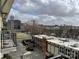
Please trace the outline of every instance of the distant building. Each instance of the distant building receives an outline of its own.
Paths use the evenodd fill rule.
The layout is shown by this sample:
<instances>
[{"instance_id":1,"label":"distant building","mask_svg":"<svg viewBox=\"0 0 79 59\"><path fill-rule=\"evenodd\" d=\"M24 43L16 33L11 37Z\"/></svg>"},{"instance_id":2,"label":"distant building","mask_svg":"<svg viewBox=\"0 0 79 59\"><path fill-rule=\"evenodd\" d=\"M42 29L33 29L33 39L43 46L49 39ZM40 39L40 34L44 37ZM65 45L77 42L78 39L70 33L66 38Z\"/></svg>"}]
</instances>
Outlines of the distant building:
<instances>
[{"instance_id":1,"label":"distant building","mask_svg":"<svg viewBox=\"0 0 79 59\"><path fill-rule=\"evenodd\" d=\"M11 16L9 21L8 19L7 25L7 29L10 30L16 31L20 31L21 27L21 21L19 20L14 20L14 17L12 16Z\"/></svg>"},{"instance_id":2,"label":"distant building","mask_svg":"<svg viewBox=\"0 0 79 59\"><path fill-rule=\"evenodd\" d=\"M69 25L62 25L64 26L60 26L60 28L65 29L79 29L79 26L75 26Z\"/></svg>"},{"instance_id":3,"label":"distant building","mask_svg":"<svg viewBox=\"0 0 79 59\"><path fill-rule=\"evenodd\" d=\"M18 31L20 31L21 27L21 22L18 20L8 20L7 24L8 28L8 29Z\"/></svg>"},{"instance_id":4,"label":"distant building","mask_svg":"<svg viewBox=\"0 0 79 59\"><path fill-rule=\"evenodd\" d=\"M14 16L10 16L10 20L14 20Z\"/></svg>"},{"instance_id":5,"label":"distant building","mask_svg":"<svg viewBox=\"0 0 79 59\"><path fill-rule=\"evenodd\" d=\"M26 27L25 23L21 23L21 31L24 32L26 31Z\"/></svg>"},{"instance_id":6,"label":"distant building","mask_svg":"<svg viewBox=\"0 0 79 59\"><path fill-rule=\"evenodd\" d=\"M58 29L59 29L61 28L57 25L40 25L40 26L45 28L49 30Z\"/></svg>"},{"instance_id":7,"label":"distant building","mask_svg":"<svg viewBox=\"0 0 79 59\"><path fill-rule=\"evenodd\" d=\"M47 58L50 59L79 59L79 41L77 40L72 39L68 38L62 38L53 36L43 35L34 35L33 38L33 40L36 46L40 48L40 52L42 50L43 53L47 56L48 56L47 53L50 55L50 53L53 58ZM52 55L53 53L53 57Z\"/></svg>"}]
</instances>

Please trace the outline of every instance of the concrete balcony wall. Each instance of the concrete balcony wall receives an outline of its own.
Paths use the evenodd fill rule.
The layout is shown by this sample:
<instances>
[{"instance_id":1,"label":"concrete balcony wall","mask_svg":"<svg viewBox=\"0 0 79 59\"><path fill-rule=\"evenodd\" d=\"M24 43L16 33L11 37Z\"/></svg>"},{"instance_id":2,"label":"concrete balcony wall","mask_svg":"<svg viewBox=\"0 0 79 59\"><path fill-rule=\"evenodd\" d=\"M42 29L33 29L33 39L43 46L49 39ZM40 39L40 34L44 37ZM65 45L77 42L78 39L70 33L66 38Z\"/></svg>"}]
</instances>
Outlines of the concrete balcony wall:
<instances>
[{"instance_id":1,"label":"concrete balcony wall","mask_svg":"<svg viewBox=\"0 0 79 59\"><path fill-rule=\"evenodd\" d=\"M0 16L0 59L1 59L2 55L1 50L1 30L3 26L1 15Z\"/></svg>"}]
</instances>

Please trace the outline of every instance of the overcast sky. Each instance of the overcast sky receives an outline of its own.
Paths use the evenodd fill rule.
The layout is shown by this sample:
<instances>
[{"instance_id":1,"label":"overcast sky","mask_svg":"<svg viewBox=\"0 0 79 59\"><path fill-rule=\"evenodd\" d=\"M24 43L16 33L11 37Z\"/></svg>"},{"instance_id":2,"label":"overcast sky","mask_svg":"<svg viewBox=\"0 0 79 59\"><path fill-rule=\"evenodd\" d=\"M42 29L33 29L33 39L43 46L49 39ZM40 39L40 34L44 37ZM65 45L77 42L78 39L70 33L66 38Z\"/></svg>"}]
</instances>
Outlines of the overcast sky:
<instances>
[{"instance_id":1,"label":"overcast sky","mask_svg":"<svg viewBox=\"0 0 79 59\"><path fill-rule=\"evenodd\" d=\"M18 19L22 21L22 22L26 22L26 21L34 19L34 20L38 21L38 22L43 24L50 25L57 24L58 25L62 24L73 25L77 25L78 27L79 23L79 0L15 0L11 10L10 15L14 15L16 19Z\"/></svg>"}]
</instances>

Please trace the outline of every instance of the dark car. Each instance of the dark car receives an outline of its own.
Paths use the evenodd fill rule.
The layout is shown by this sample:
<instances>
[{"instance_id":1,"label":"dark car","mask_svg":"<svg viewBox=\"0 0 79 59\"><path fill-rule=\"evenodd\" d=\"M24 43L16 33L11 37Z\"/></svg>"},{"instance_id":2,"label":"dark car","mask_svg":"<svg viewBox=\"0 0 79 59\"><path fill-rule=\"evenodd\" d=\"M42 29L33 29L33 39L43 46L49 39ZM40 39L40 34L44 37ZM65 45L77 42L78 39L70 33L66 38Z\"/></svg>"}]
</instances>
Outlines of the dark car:
<instances>
[{"instance_id":1,"label":"dark car","mask_svg":"<svg viewBox=\"0 0 79 59\"><path fill-rule=\"evenodd\" d=\"M28 43L31 43L31 40L23 40L22 43L24 46L28 45Z\"/></svg>"}]
</instances>

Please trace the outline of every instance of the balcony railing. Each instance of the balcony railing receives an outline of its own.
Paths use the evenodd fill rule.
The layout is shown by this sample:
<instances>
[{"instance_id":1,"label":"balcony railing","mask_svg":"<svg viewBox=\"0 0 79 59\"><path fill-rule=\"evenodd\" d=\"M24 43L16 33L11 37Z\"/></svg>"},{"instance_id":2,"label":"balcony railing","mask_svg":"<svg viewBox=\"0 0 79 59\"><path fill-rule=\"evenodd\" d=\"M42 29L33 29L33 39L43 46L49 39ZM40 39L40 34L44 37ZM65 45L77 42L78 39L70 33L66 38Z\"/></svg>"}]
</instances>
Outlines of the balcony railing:
<instances>
[{"instance_id":1,"label":"balcony railing","mask_svg":"<svg viewBox=\"0 0 79 59\"><path fill-rule=\"evenodd\" d=\"M6 31L8 30L4 31L1 33L1 47L2 49L9 48L16 47L17 44L15 43L17 43L16 38L16 34L15 33L11 33L11 31Z\"/></svg>"}]
</instances>

